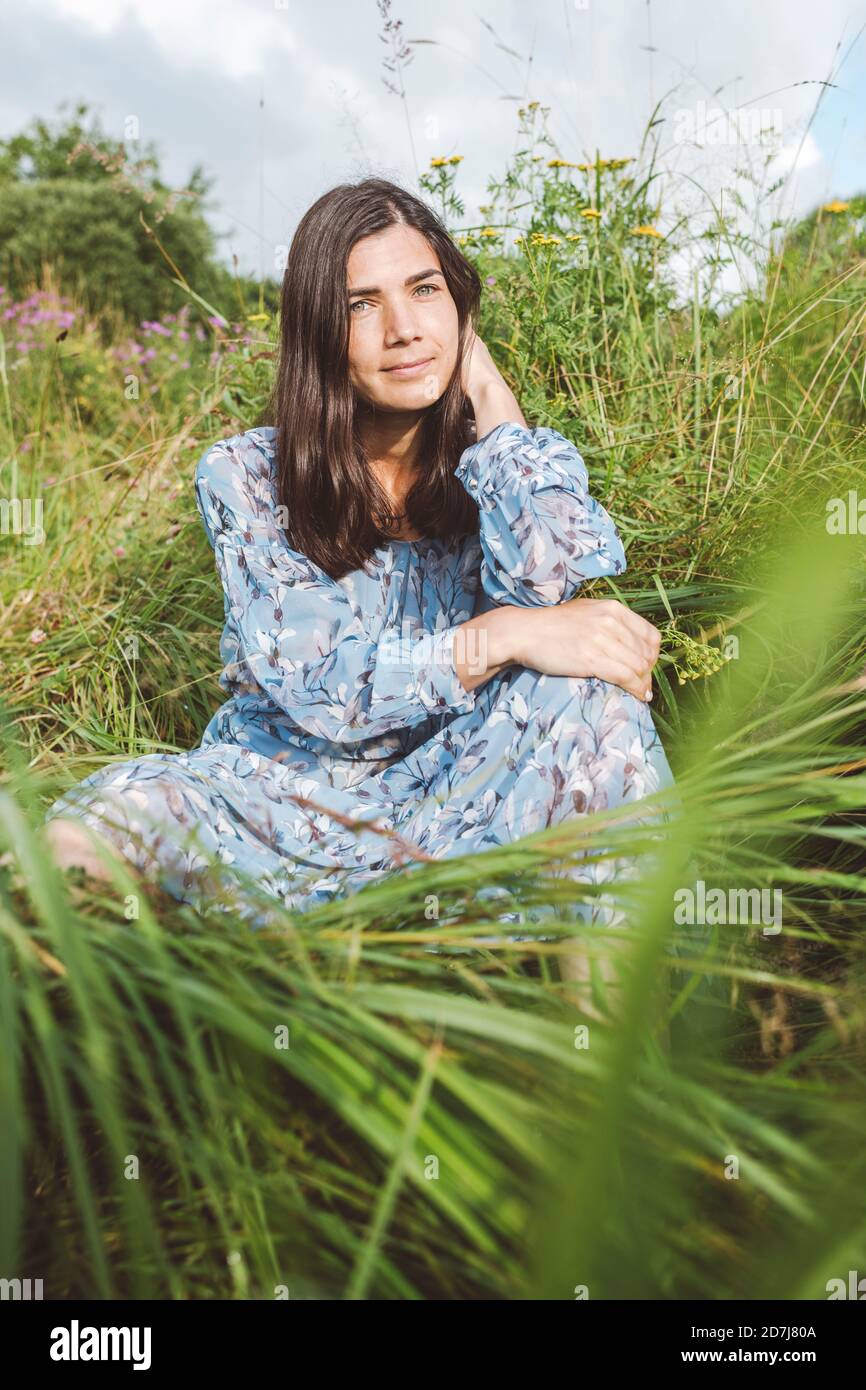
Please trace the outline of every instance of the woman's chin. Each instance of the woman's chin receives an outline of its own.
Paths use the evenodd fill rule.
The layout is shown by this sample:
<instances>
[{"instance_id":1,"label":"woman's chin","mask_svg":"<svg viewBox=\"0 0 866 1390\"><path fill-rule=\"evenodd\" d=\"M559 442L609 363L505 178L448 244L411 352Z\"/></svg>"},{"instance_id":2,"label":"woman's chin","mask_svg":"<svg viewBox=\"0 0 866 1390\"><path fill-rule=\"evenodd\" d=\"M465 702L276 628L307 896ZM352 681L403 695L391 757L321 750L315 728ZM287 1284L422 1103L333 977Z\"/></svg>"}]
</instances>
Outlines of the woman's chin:
<instances>
[{"instance_id":1,"label":"woman's chin","mask_svg":"<svg viewBox=\"0 0 866 1390\"><path fill-rule=\"evenodd\" d=\"M375 409L397 413L409 411L413 412L427 410L440 399L441 394L431 398L430 394L419 387L412 388L409 383L397 389L389 391L386 396L375 402Z\"/></svg>"}]
</instances>

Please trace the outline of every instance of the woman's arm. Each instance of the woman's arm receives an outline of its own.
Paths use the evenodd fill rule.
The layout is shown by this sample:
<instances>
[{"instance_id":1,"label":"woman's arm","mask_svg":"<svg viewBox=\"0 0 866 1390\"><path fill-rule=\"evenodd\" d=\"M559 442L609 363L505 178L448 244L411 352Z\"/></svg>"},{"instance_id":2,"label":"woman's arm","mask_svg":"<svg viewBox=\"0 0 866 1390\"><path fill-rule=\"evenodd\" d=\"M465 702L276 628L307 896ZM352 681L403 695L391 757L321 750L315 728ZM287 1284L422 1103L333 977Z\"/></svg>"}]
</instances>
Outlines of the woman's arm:
<instances>
[{"instance_id":1,"label":"woman's arm","mask_svg":"<svg viewBox=\"0 0 866 1390\"><path fill-rule=\"evenodd\" d=\"M572 677L595 677L620 686L643 702L652 698L652 670L659 656L660 638L657 628L616 600L577 599L558 605L530 608L518 605L505 605L474 617L459 628L454 645L455 672L468 690L473 690L508 665L515 664L548 674Z\"/></svg>"},{"instance_id":2,"label":"woman's arm","mask_svg":"<svg viewBox=\"0 0 866 1390\"><path fill-rule=\"evenodd\" d=\"M481 579L484 590L494 602L533 606L557 604L574 597L586 580L608 574L619 575L627 568L624 549L615 524L603 506L590 495L586 465L573 443L548 427L528 428L515 397L495 366L483 342L476 336L464 361L464 388L474 408L478 439L462 453L455 474L480 509L479 535L482 551Z\"/></svg>"},{"instance_id":3,"label":"woman's arm","mask_svg":"<svg viewBox=\"0 0 866 1390\"><path fill-rule=\"evenodd\" d=\"M517 610L503 606L478 615L460 625L454 640L453 655L455 670L459 679L467 690L474 691L506 666L517 661L517 627L513 620Z\"/></svg>"},{"instance_id":4,"label":"woman's arm","mask_svg":"<svg viewBox=\"0 0 866 1390\"><path fill-rule=\"evenodd\" d=\"M239 658L259 687L303 730L334 743L358 742L421 723L434 713L472 710L476 698L456 674L453 645L462 625L445 626L414 639L390 630L374 640L367 628L365 617L339 584L306 557L290 548L274 519L274 497L261 450L241 435L214 445L200 458L195 475L196 499L224 589L226 609L240 637Z\"/></svg>"}]
</instances>

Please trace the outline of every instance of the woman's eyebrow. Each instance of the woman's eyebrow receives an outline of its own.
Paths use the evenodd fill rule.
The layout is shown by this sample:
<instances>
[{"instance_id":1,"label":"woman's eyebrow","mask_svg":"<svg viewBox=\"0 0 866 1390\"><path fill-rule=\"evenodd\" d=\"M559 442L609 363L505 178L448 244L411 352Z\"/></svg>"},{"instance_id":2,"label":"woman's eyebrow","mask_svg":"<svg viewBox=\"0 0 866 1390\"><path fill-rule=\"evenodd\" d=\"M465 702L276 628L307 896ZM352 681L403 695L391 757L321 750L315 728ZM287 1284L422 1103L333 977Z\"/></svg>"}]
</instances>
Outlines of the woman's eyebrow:
<instances>
[{"instance_id":1,"label":"woman's eyebrow","mask_svg":"<svg viewBox=\"0 0 866 1390\"><path fill-rule=\"evenodd\" d=\"M407 287L421 280L437 275L444 276L442 271L434 268L430 268L413 274L407 277L402 284ZM372 286L368 287L351 289L348 292L350 298L359 295L366 295L380 293L380 287Z\"/></svg>"}]
</instances>

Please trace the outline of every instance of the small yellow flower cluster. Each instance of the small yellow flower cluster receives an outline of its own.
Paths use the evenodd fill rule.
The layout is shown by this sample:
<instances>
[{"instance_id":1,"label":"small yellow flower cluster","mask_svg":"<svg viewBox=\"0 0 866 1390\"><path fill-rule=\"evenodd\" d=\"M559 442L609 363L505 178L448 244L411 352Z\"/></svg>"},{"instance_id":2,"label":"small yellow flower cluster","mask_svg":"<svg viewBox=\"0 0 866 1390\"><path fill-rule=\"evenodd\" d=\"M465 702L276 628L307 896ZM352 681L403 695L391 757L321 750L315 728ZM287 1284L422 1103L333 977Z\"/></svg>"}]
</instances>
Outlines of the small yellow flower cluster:
<instances>
[{"instance_id":1,"label":"small yellow flower cluster","mask_svg":"<svg viewBox=\"0 0 866 1390\"><path fill-rule=\"evenodd\" d=\"M845 202L835 199L827 204L822 206L822 211L834 214L840 213L849 210L849 202Z\"/></svg>"},{"instance_id":2,"label":"small yellow flower cluster","mask_svg":"<svg viewBox=\"0 0 866 1390\"><path fill-rule=\"evenodd\" d=\"M532 246L555 245L561 245L562 237L552 234L548 235L540 232L532 232L529 239ZM586 238L584 234L566 233L564 239L568 241L585 242ZM515 236L515 245L521 245L526 239L522 236Z\"/></svg>"},{"instance_id":3,"label":"small yellow flower cluster","mask_svg":"<svg viewBox=\"0 0 866 1390\"><path fill-rule=\"evenodd\" d=\"M530 236L530 241L533 246L550 245L558 245L561 241L560 237L553 235L548 235L538 232L533 232ZM522 235L515 237L515 244L522 244L525 239Z\"/></svg>"},{"instance_id":4,"label":"small yellow flower cluster","mask_svg":"<svg viewBox=\"0 0 866 1390\"><path fill-rule=\"evenodd\" d=\"M628 163L632 162L632 158L618 159L600 159L591 163L580 163L575 166L582 171L588 171L592 169L597 169L608 168L612 170L616 170L625 167Z\"/></svg>"},{"instance_id":5,"label":"small yellow flower cluster","mask_svg":"<svg viewBox=\"0 0 866 1390\"><path fill-rule=\"evenodd\" d=\"M462 245L471 244L476 238L495 239L502 236L502 230L493 227L487 226L469 236L461 236L457 238L457 244ZM518 242L521 239L517 238Z\"/></svg>"},{"instance_id":6,"label":"small yellow flower cluster","mask_svg":"<svg viewBox=\"0 0 866 1390\"><path fill-rule=\"evenodd\" d=\"M580 211L580 216L587 218L601 218L601 212L594 208L585 208Z\"/></svg>"},{"instance_id":7,"label":"small yellow flower cluster","mask_svg":"<svg viewBox=\"0 0 866 1390\"><path fill-rule=\"evenodd\" d=\"M729 658L724 655L721 650L706 643L697 640L677 630L676 619L659 627L663 650L666 644L671 644L678 655L672 658L672 664L680 685L685 684L688 680L704 678L717 673L726 663Z\"/></svg>"},{"instance_id":8,"label":"small yellow flower cluster","mask_svg":"<svg viewBox=\"0 0 866 1390\"><path fill-rule=\"evenodd\" d=\"M630 229L632 235L641 235L662 238L663 234L653 227L649 225L643 225Z\"/></svg>"},{"instance_id":9,"label":"small yellow flower cluster","mask_svg":"<svg viewBox=\"0 0 866 1390\"><path fill-rule=\"evenodd\" d=\"M463 156L454 155L450 157L432 157L430 163L432 167L441 167L447 164L455 165L463 160Z\"/></svg>"}]
</instances>

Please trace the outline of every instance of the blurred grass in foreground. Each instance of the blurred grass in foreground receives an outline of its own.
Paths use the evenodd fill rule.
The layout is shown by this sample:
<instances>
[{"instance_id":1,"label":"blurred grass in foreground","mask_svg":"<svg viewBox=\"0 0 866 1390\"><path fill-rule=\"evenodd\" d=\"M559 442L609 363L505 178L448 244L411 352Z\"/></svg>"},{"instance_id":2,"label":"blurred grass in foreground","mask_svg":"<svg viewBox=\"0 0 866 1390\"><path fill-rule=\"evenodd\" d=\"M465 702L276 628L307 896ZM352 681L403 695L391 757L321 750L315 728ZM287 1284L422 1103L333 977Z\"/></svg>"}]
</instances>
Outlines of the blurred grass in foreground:
<instances>
[{"instance_id":1,"label":"blurred grass in foreground","mask_svg":"<svg viewBox=\"0 0 866 1390\"><path fill-rule=\"evenodd\" d=\"M277 919L269 932L137 894L131 880L78 896L43 857L35 830L50 799L104 761L194 747L216 702L222 597L191 497L194 461L207 443L258 422L273 369L274 323L181 371L157 360L145 396L130 399L86 327L21 359L0 339L0 418L6 495L44 498L46 544L25 545L4 534L1 840L12 861L0 871L0 1269L45 1280L46 1297L213 1297L572 1298L585 1286L591 1298L824 1298L826 1279L866 1268L862 1191L864 1144L863 872L866 667L863 537L828 533L827 502L860 485L863 454L863 199L844 216L809 218L765 264L762 288L722 315L702 292L678 305L666 274L676 243L646 232L656 174L652 154L628 177L601 160L578 176L529 165L537 102L524 112L526 147L493 195L506 205L491 224L525 216L520 249L482 235L464 239L488 286L481 329L528 414L574 437L627 543L628 572L587 592L618 595L666 631L653 712L678 781L665 834L622 811L577 820L482 856L417 865L326 909ZM676 925L675 894L699 880L726 891L782 891L783 931L767 935L755 923ZM578 885L563 875L584 853L635 859L643 872L602 886L628 920L626 931L590 927L575 911ZM557 974L555 932L578 935L596 962L592 1014L577 1009ZM547 904L534 940L507 941L497 912ZM623 1015L607 1014L603 962L623 979ZM732 234L721 222L706 264L713 275ZM436 185L449 207L448 170Z\"/></svg>"}]
</instances>

